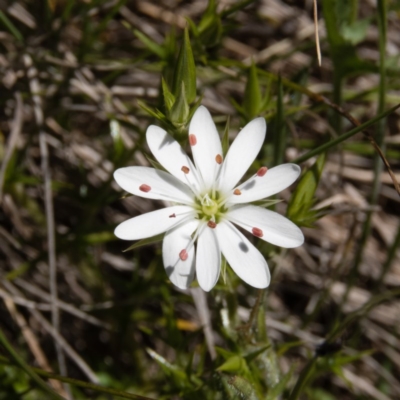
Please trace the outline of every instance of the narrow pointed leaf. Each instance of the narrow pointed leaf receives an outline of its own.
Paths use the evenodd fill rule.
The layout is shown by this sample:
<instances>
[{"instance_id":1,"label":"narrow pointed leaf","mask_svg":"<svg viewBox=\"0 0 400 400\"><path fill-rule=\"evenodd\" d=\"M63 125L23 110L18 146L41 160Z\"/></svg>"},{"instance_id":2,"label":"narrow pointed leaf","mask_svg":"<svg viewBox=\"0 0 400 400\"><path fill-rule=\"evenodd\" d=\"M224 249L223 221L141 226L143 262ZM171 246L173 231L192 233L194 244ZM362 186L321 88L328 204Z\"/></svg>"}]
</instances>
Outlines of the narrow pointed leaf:
<instances>
[{"instance_id":1,"label":"narrow pointed leaf","mask_svg":"<svg viewBox=\"0 0 400 400\"><path fill-rule=\"evenodd\" d=\"M262 100L261 95L260 87L258 78L257 69L253 61L249 70L248 75L245 91L243 102L243 107L248 121L257 116L261 109Z\"/></svg>"},{"instance_id":2,"label":"narrow pointed leaf","mask_svg":"<svg viewBox=\"0 0 400 400\"><path fill-rule=\"evenodd\" d=\"M179 96L182 88L181 83L184 82L185 93L187 98L185 99L188 104L192 103L196 97L196 71L195 64L189 37L188 29L186 27L184 34L184 38L183 43L180 50L176 67L174 73L173 84L173 88L172 93L177 97Z\"/></svg>"},{"instance_id":3,"label":"narrow pointed leaf","mask_svg":"<svg viewBox=\"0 0 400 400\"><path fill-rule=\"evenodd\" d=\"M138 30L134 29L133 32L138 39L145 45L147 49L158 56L162 59L164 59L166 55L164 48L144 34ZM125 23L124 25L129 27L129 24Z\"/></svg>"}]
</instances>

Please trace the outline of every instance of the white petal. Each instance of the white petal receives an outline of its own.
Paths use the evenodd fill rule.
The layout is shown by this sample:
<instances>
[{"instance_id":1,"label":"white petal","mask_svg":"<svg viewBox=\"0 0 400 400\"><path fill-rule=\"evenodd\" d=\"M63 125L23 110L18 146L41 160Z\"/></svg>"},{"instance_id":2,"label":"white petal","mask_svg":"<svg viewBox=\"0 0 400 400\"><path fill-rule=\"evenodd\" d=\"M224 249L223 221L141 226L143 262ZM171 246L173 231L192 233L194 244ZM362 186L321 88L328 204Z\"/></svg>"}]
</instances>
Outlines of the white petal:
<instances>
[{"instance_id":1,"label":"white petal","mask_svg":"<svg viewBox=\"0 0 400 400\"><path fill-rule=\"evenodd\" d=\"M146 137L149 148L158 161L164 168L181 181L186 184L188 183L198 191L200 190L198 177L196 169L190 159L177 141L172 138L166 131L156 126L152 125L147 128ZM185 174L182 170L182 166L189 168L189 173Z\"/></svg>"},{"instance_id":2,"label":"white petal","mask_svg":"<svg viewBox=\"0 0 400 400\"><path fill-rule=\"evenodd\" d=\"M242 184L237 187L241 193L240 195L232 195L228 202L230 204L248 203L254 201L260 200L280 192L288 187L297 179L300 174L301 170L299 166L295 164L283 164L270 169L269 169L265 175L260 177L260 176L255 175Z\"/></svg>"},{"instance_id":3,"label":"white petal","mask_svg":"<svg viewBox=\"0 0 400 400\"><path fill-rule=\"evenodd\" d=\"M193 280L195 269L195 249L193 245L189 250L187 248L192 238L191 237L192 233L196 230L199 224L199 220L190 220L167 232L164 238L163 245L163 261L166 272L169 278L173 284L182 289L187 289ZM183 261L180 257L180 254L183 249L187 249L187 259Z\"/></svg>"},{"instance_id":4,"label":"white petal","mask_svg":"<svg viewBox=\"0 0 400 400\"><path fill-rule=\"evenodd\" d=\"M154 236L164 232L172 228L187 219L195 219L195 214L192 208L187 206L174 206L154 211L135 217L123 222L115 229L114 234L119 238L125 240L135 240L142 239Z\"/></svg>"},{"instance_id":5,"label":"white petal","mask_svg":"<svg viewBox=\"0 0 400 400\"><path fill-rule=\"evenodd\" d=\"M198 170L201 174L205 186L204 189L207 190L211 188L214 183L215 179L220 168L220 164L217 163L216 158L218 155L222 157L222 151L221 142L215 125L209 112L204 106L200 106L194 114L189 127L189 143L191 144L192 154Z\"/></svg>"},{"instance_id":6,"label":"white petal","mask_svg":"<svg viewBox=\"0 0 400 400\"><path fill-rule=\"evenodd\" d=\"M256 206L250 205L239 205L231 208L226 215L226 218L245 229L256 236L268 242L281 247L290 248L297 247L303 244L304 238L302 231L298 227L285 217L273 211Z\"/></svg>"},{"instance_id":7,"label":"white petal","mask_svg":"<svg viewBox=\"0 0 400 400\"><path fill-rule=\"evenodd\" d=\"M221 258L221 254L216 236L214 230L206 225L198 237L197 245L196 268L196 275L199 285L203 290L208 292L214 287L218 280L220 274Z\"/></svg>"},{"instance_id":8,"label":"white petal","mask_svg":"<svg viewBox=\"0 0 400 400\"><path fill-rule=\"evenodd\" d=\"M189 187L170 174L166 172L147 167L126 167L118 169L114 172L114 178L121 187L128 192L141 197L153 199L172 201L187 204L193 204L193 194Z\"/></svg>"},{"instance_id":9,"label":"white petal","mask_svg":"<svg viewBox=\"0 0 400 400\"><path fill-rule=\"evenodd\" d=\"M270 274L267 263L263 256L243 234L228 221L222 221L216 226L215 230L221 250L227 261L238 276L247 283L252 286L258 288L264 288L268 286L270 282Z\"/></svg>"},{"instance_id":10,"label":"white petal","mask_svg":"<svg viewBox=\"0 0 400 400\"><path fill-rule=\"evenodd\" d=\"M219 179L219 189L224 193L226 193L232 189L242 177L255 159L263 144L266 133L266 123L264 118L256 118L250 122L240 131L230 148L224 161Z\"/></svg>"}]
</instances>

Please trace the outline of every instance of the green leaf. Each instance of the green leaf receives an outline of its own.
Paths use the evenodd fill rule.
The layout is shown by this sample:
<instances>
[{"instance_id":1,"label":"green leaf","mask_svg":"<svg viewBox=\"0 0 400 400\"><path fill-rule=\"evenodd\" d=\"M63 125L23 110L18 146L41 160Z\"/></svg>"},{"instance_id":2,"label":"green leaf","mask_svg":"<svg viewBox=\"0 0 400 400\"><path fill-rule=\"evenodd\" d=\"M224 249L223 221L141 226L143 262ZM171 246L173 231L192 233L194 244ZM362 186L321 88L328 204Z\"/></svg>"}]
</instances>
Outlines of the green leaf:
<instances>
[{"instance_id":1,"label":"green leaf","mask_svg":"<svg viewBox=\"0 0 400 400\"><path fill-rule=\"evenodd\" d=\"M369 20L359 20L361 21L356 21L351 24L345 25L342 28L342 33L343 37L345 40L353 45L355 45L359 43L365 39L367 32L367 31L369 24Z\"/></svg>"},{"instance_id":2,"label":"green leaf","mask_svg":"<svg viewBox=\"0 0 400 400\"><path fill-rule=\"evenodd\" d=\"M247 362L250 362L256 358L261 354L271 347L271 345L269 344L264 344L261 346L257 346L257 348L256 349L252 349L252 351L245 355L245 358ZM265 312L263 316L264 318L265 321Z\"/></svg>"},{"instance_id":3,"label":"green leaf","mask_svg":"<svg viewBox=\"0 0 400 400\"><path fill-rule=\"evenodd\" d=\"M247 81L242 106L248 121L257 116L261 112L262 99L259 82L258 78L257 69L253 61L251 67L249 68Z\"/></svg>"},{"instance_id":4,"label":"green leaf","mask_svg":"<svg viewBox=\"0 0 400 400\"><path fill-rule=\"evenodd\" d=\"M268 390L268 394L266 398L266 400L274 400L278 399L280 395L281 395L288 385L289 382L293 374L294 368L292 367L284 376L280 378L279 382L274 386Z\"/></svg>"},{"instance_id":5,"label":"green leaf","mask_svg":"<svg viewBox=\"0 0 400 400\"><path fill-rule=\"evenodd\" d=\"M131 250L136 249L140 247L156 243L162 240L165 234L163 233L160 234L149 238L148 238L140 240L123 251L125 252Z\"/></svg>"},{"instance_id":6,"label":"green leaf","mask_svg":"<svg viewBox=\"0 0 400 400\"><path fill-rule=\"evenodd\" d=\"M242 1L237 1L232 3L231 7L225 8L220 14L222 18L225 18L234 13L240 10L241 10L250 4L254 3L258 0L240 0Z\"/></svg>"},{"instance_id":7,"label":"green leaf","mask_svg":"<svg viewBox=\"0 0 400 400\"><path fill-rule=\"evenodd\" d=\"M347 26L353 22L351 19L351 5L349 1L345 0L322 0L323 9L328 41L330 46L330 50L336 73L341 78L353 73L372 72L377 71L377 67L370 63L360 59L356 54L354 46L343 37L343 26Z\"/></svg>"},{"instance_id":8,"label":"green leaf","mask_svg":"<svg viewBox=\"0 0 400 400\"><path fill-rule=\"evenodd\" d=\"M133 32L136 37L145 45L147 49L158 56L162 59L165 59L166 55L166 50L165 52L164 47L155 42L147 36L141 32L135 29L134 28ZM123 23L126 27L130 27L130 26L125 20Z\"/></svg>"},{"instance_id":9,"label":"green leaf","mask_svg":"<svg viewBox=\"0 0 400 400\"><path fill-rule=\"evenodd\" d=\"M86 243L91 244L107 243L106 242L117 240L115 236L112 232L108 231L103 231L105 232L97 232L85 235L83 239Z\"/></svg>"},{"instance_id":10,"label":"green leaf","mask_svg":"<svg viewBox=\"0 0 400 400\"><path fill-rule=\"evenodd\" d=\"M296 224L302 226L311 226L314 222L316 218L316 213L311 208L314 204L314 195L316 190L325 164L326 154L322 153L318 158L314 165L302 176L289 202L287 210L287 217Z\"/></svg>"},{"instance_id":11,"label":"green leaf","mask_svg":"<svg viewBox=\"0 0 400 400\"><path fill-rule=\"evenodd\" d=\"M153 350L149 348L145 349L150 356L150 357L154 359L161 367L165 374L173 380L175 385L179 387L184 388L184 387L189 388L194 387L184 370L177 366L169 362L163 357Z\"/></svg>"},{"instance_id":12,"label":"green leaf","mask_svg":"<svg viewBox=\"0 0 400 400\"><path fill-rule=\"evenodd\" d=\"M220 355L226 360L236 355L236 353L227 350L218 346L215 346L215 348L216 352Z\"/></svg>"},{"instance_id":13,"label":"green leaf","mask_svg":"<svg viewBox=\"0 0 400 400\"><path fill-rule=\"evenodd\" d=\"M184 38L183 43L180 50L173 78L172 92L176 98L180 95L182 87L182 80L184 83L186 97L185 99L188 104L192 103L196 97L196 69L189 36L188 30L186 27L184 34Z\"/></svg>"},{"instance_id":14,"label":"green leaf","mask_svg":"<svg viewBox=\"0 0 400 400\"><path fill-rule=\"evenodd\" d=\"M15 26L7 16L0 9L0 21L11 33L19 42L23 42L23 36L21 33Z\"/></svg>"},{"instance_id":15,"label":"green leaf","mask_svg":"<svg viewBox=\"0 0 400 400\"><path fill-rule=\"evenodd\" d=\"M223 29L222 26L221 18L217 11L217 5L215 0L209 0L207 8L202 17L199 23L198 30L201 42L204 46L208 47L212 47L216 46L221 42Z\"/></svg>"},{"instance_id":16,"label":"green leaf","mask_svg":"<svg viewBox=\"0 0 400 400\"><path fill-rule=\"evenodd\" d=\"M166 120L166 118L164 114L158 110L154 110L148 107L143 101L139 100L137 100L138 105L145 111L150 115L155 118L162 121Z\"/></svg>"}]
</instances>

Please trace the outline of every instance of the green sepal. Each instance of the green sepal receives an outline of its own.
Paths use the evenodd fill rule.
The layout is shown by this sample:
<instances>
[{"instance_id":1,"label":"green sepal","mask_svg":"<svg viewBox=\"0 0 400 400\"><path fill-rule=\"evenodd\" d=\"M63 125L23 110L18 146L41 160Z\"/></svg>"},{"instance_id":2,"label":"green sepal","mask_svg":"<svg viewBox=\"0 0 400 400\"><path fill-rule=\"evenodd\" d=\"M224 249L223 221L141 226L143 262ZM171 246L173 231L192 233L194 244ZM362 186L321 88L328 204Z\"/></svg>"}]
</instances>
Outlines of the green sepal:
<instances>
[{"instance_id":1,"label":"green sepal","mask_svg":"<svg viewBox=\"0 0 400 400\"><path fill-rule=\"evenodd\" d=\"M188 29L186 27L184 35L183 43L180 50L173 78L172 92L176 98L180 96L182 87L182 81L184 82L185 94L185 99L187 104L191 103L195 100L196 96L196 69L192 49L191 47Z\"/></svg>"},{"instance_id":2,"label":"green sepal","mask_svg":"<svg viewBox=\"0 0 400 400\"><path fill-rule=\"evenodd\" d=\"M147 155L145 155L145 157L154 169L163 171L167 171L166 170L161 164L151 157Z\"/></svg>"},{"instance_id":3,"label":"green sepal","mask_svg":"<svg viewBox=\"0 0 400 400\"><path fill-rule=\"evenodd\" d=\"M140 240L127 248L128 249L123 250L123 252L126 252L130 250L136 249L143 246L154 244L163 240L165 233L161 233L161 234L148 238Z\"/></svg>"},{"instance_id":4,"label":"green sepal","mask_svg":"<svg viewBox=\"0 0 400 400\"><path fill-rule=\"evenodd\" d=\"M265 199L267 200L262 200L253 202L251 203L260 207L267 208L271 207L283 201L282 199Z\"/></svg>"}]
</instances>

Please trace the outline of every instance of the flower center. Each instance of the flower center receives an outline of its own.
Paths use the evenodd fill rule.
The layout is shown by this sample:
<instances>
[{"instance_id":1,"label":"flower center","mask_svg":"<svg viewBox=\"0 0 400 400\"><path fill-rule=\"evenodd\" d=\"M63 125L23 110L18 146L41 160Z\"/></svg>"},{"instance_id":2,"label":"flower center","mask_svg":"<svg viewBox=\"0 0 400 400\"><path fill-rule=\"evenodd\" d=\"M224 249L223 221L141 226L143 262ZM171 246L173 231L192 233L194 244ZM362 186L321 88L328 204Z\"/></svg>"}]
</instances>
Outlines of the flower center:
<instances>
[{"instance_id":1,"label":"flower center","mask_svg":"<svg viewBox=\"0 0 400 400\"><path fill-rule=\"evenodd\" d=\"M219 209L219 205L216 201L211 199L208 194L206 194L201 201L202 211L206 216L215 216L217 213Z\"/></svg>"}]
</instances>

